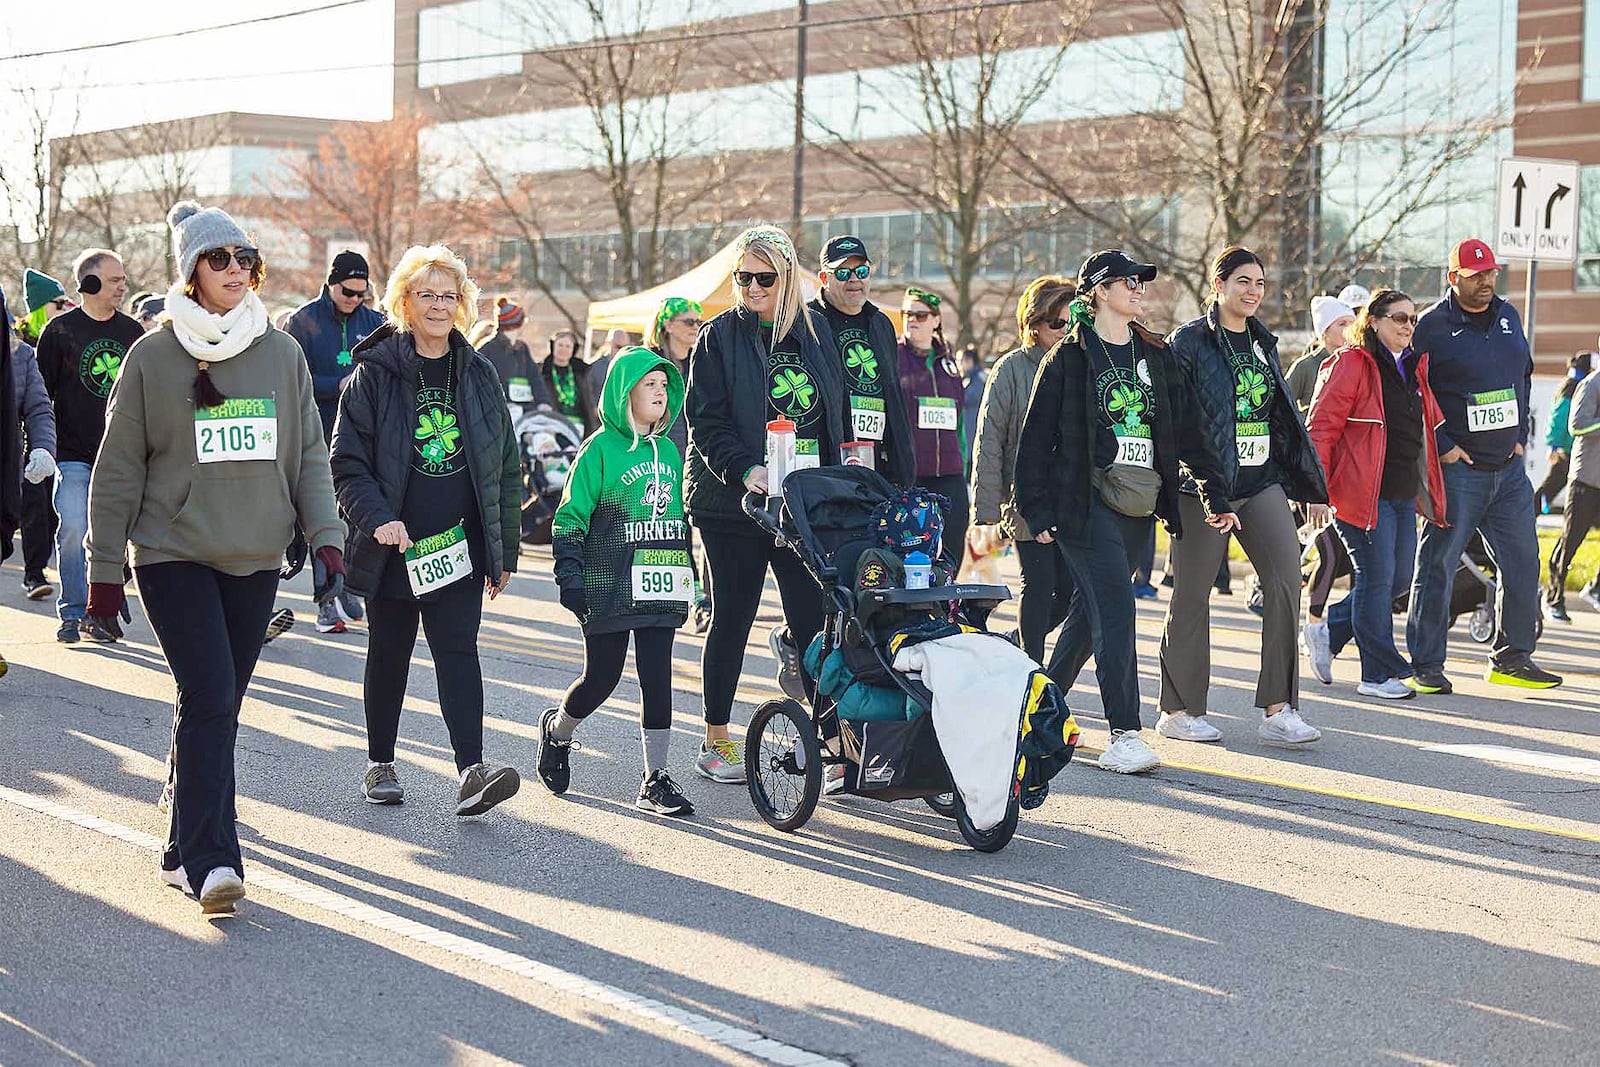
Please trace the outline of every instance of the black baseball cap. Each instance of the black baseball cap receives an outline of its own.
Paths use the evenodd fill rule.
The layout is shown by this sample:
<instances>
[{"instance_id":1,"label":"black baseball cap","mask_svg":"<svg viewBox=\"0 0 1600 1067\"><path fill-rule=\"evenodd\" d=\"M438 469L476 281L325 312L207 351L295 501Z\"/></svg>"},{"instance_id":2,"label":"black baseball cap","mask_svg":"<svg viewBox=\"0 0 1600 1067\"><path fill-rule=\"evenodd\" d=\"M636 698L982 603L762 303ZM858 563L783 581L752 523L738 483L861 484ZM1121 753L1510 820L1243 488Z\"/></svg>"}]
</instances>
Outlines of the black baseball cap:
<instances>
[{"instance_id":1,"label":"black baseball cap","mask_svg":"<svg viewBox=\"0 0 1600 1067\"><path fill-rule=\"evenodd\" d=\"M1135 278L1144 282L1152 281L1157 275L1157 269L1154 265L1137 263L1120 249L1109 249L1096 252L1086 259L1080 269L1077 283L1079 292L1084 292L1108 281L1120 278Z\"/></svg>"},{"instance_id":2,"label":"black baseball cap","mask_svg":"<svg viewBox=\"0 0 1600 1067\"><path fill-rule=\"evenodd\" d=\"M872 262L863 243L859 237L852 235L844 235L830 238L824 248L821 259L821 269L831 269L851 258L859 257L869 264Z\"/></svg>"}]
</instances>

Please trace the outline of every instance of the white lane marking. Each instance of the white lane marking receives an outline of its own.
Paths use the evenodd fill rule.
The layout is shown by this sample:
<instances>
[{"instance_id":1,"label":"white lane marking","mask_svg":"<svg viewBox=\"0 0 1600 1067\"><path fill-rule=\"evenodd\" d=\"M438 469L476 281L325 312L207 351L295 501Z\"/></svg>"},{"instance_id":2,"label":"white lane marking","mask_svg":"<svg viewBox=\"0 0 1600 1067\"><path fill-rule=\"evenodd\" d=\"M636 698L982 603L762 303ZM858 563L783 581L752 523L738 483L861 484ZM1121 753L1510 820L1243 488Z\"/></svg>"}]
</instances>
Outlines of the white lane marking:
<instances>
[{"instance_id":1,"label":"white lane marking","mask_svg":"<svg viewBox=\"0 0 1600 1067\"><path fill-rule=\"evenodd\" d=\"M680 1030L727 1048L787 1067L847 1067L842 1061L777 1041L761 1034L587 978L582 975L466 938L383 910L278 872L252 859L247 884L325 911L524 977L546 987L606 1006L664 1028ZM104 835L159 854L164 843L155 836L32 794L0 786L0 800Z\"/></svg>"},{"instance_id":2,"label":"white lane marking","mask_svg":"<svg viewBox=\"0 0 1600 1067\"><path fill-rule=\"evenodd\" d=\"M1437 752L1496 762L1560 771L1592 777L1600 777L1600 760L1589 758L1486 744L1426 745L1422 750L1426 752Z\"/></svg>"}]
</instances>

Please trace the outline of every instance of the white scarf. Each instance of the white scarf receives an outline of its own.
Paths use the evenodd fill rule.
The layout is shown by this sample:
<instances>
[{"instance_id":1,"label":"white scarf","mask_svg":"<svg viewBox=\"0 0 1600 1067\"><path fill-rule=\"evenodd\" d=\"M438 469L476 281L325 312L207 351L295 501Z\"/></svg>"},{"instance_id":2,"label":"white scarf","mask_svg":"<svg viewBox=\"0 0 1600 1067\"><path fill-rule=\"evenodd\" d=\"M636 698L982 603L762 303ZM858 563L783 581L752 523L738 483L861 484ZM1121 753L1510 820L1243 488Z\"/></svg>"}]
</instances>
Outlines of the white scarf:
<instances>
[{"instance_id":1,"label":"white scarf","mask_svg":"<svg viewBox=\"0 0 1600 1067\"><path fill-rule=\"evenodd\" d=\"M177 283L167 293L165 309L171 319L176 336L184 348L197 360L213 363L226 361L245 349L269 329L270 321L264 304L253 290L247 290L243 301L224 315L213 314L185 295L182 283Z\"/></svg>"}]
</instances>

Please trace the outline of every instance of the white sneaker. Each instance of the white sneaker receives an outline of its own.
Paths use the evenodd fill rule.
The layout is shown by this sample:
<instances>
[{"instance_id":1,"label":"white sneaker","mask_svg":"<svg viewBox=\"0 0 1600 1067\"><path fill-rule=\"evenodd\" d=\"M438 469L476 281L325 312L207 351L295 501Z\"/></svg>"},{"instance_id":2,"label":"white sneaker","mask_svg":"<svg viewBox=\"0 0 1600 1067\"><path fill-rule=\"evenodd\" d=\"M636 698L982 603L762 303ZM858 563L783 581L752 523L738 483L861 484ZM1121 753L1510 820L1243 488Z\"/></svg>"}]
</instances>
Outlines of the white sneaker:
<instances>
[{"instance_id":1,"label":"white sneaker","mask_svg":"<svg viewBox=\"0 0 1600 1067\"><path fill-rule=\"evenodd\" d=\"M1102 769L1124 774L1142 773L1159 767L1161 762L1157 754L1142 741L1137 731L1113 731L1111 742L1098 759L1097 765Z\"/></svg>"},{"instance_id":2,"label":"white sneaker","mask_svg":"<svg viewBox=\"0 0 1600 1067\"><path fill-rule=\"evenodd\" d=\"M189 882L184 868L182 866L173 870L160 869L160 876L165 885L178 889L187 895L193 895L193 891Z\"/></svg>"},{"instance_id":3,"label":"white sneaker","mask_svg":"<svg viewBox=\"0 0 1600 1067\"><path fill-rule=\"evenodd\" d=\"M1600 589L1593 587L1587 587L1579 592L1579 598L1596 611L1600 611Z\"/></svg>"},{"instance_id":4,"label":"white sneaker","mask_svg":"<svg viewBox=\"0 0 1600 1067\"><path fill-rule=\"evenodd\" d=\"M212 869L205 878L199 898L203 914L227 913L232 912L237 901L245 897L245 887L242 879L236 871L228 867L218 867Z\"/></svg>"},{"instance_id":5,"label":"white sneaker","mask_svg":"<svg viewBox=\"0 0 1600 1067\"><path fill-rule=\"evenodd\" d=\"M1220 730L1210 724L1204 716L1197 716L1184 712L1174 713L1162 712L1155 729L1160 736L1170 739L1194 742L1214 742L1220 740L1222 736Z\"/></svg>"},{"instance_id":6,"label":"white sneaker","mask_svg":"<svg viewBox=\"0 0 1600 1067\"><path fill-rule=\"evenodd\" d=\"M1371 682L1363 681L1358 684L1357 692L1362 695L1394 700L1401 700L1410 698L1415 696L1415 691L1398 678L1390 678L1380 682Z\"/></svg>"},{"instance_id":7,"label":"white sneaker","mask_svg":"<svg viewBox=\"0 0 1600 1067\"><path fill-rule=\"evenodd\" d=\"M1320 739L1321 735L1320 731L1306 723L1292 706L1285 706L1281 711L1269 716L1264 714L1263 719L1258 728L1258 735L1264 740L1276 744L1299 745L1314 742Z\"/></svg>"},{"instance_id":8,"label":"white sneaker","mask_svg":"<svg viewBox=\"0 0 1600 1067\"><path fill-rule=\"evenodd\" d=\"M1314 677L1323 684L1332 684L1331 664L1332 658L1328 626L1326 622L1315 622L1304 625L1302 633L1302 647L1306 654Z\"/></svg>"}]
</instances>

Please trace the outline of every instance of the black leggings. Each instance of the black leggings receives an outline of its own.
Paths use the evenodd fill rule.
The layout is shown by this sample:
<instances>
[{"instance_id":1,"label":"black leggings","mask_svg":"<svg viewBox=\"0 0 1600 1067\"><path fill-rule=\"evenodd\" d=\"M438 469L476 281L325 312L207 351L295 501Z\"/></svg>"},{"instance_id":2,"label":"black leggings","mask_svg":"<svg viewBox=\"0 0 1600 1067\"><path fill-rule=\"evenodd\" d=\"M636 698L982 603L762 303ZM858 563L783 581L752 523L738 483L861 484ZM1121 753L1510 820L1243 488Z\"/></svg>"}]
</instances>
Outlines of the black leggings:
<instances>
[{"instance_id":1,"label":"black leggings","mask_svg":"<svg viewBox=\"0 0 1600 1067\"><path fill-rule=\"evenodd\" d=\"M235 745L241 706L261 649L278 582L275 569L235 577L194 562L168 562L135 568L143 606L173 676L177 691L173 736L175 788L162 867L172 871L183 865L196 891L210 869L227 866L244 875L235 822Z\"/></svg>"},{"instance_id":2,"label":"black leggings","mask_svg":"<svg viewBox=\"0 0 1600 1067\"><path fill-rule=\"evenodd\" d=\"M672 652L675 630L668 627L649 627L640 629L585 635L585 659L583 672L567 691L561 709L571 718L581 720L589 716L612 694L622 676L631 633L634 639L636 668L642 697L641 726L647 730L670 730L672 717Z\"/></svg>"},{"instance_id":3,"label":"black leggings","mask_svg":"<svg viewBox=\"0 0 1600 1067\"><path fill-rule=\"evenodd\" d=\"M822 592L791 547L778 547L770 536L758 533L752 521L750 534L702 528L701 539L714 597L711 622L702 657L702 686L705 722L714 727L728 724L751 630L757 615L769 565L776 581L790 634L802 656L823 624Z\"/></svg>"},{"instance_id":4,"label":"black leggings","mask_svg":"<svg viewBox=\"0 0 1600 1067\"><path fill-rule=\"evenodd\" d=\"M458 770L463 770L483 760L483 685L477 645L482 609L483 586L480 578L468 577L445 586L430 603L378 593L367 602L368 652L364 678L364 700L368 734L368 758L374 762L393 763L403 701L420 620L435 666L440 709L449 733Z\"/></svg>"},{"instance_id":5,"label":"black leggings","mask_svg":"<svg viewBox=\"0 0 1600 1067\"><path fill-rule=\"evenodd\" d=\"M1071 601L1074 586L1069 569L1056 543L1047 545L1018 539L1014 543L1021 571L1021 588L1019 608L1019 626L1022 648L1037 663L1044 664L1044 647L1048 635L1066 619Z\"/></svg>"},{"instance_id":6,"label":"black leggings","mask_svg":"<svg viewBox=\"0 0 1600 1067\"><path fill-rule=\"evenodd\" d=\"M966 540L970 512L969 491L965 479L959 475L931 476L918 476L917 484L931 492L945 496L950 502L950 506L943 512L944 523L941 550L941 556L956 574L965 560Z\"/></svg>"}]
</instances>

